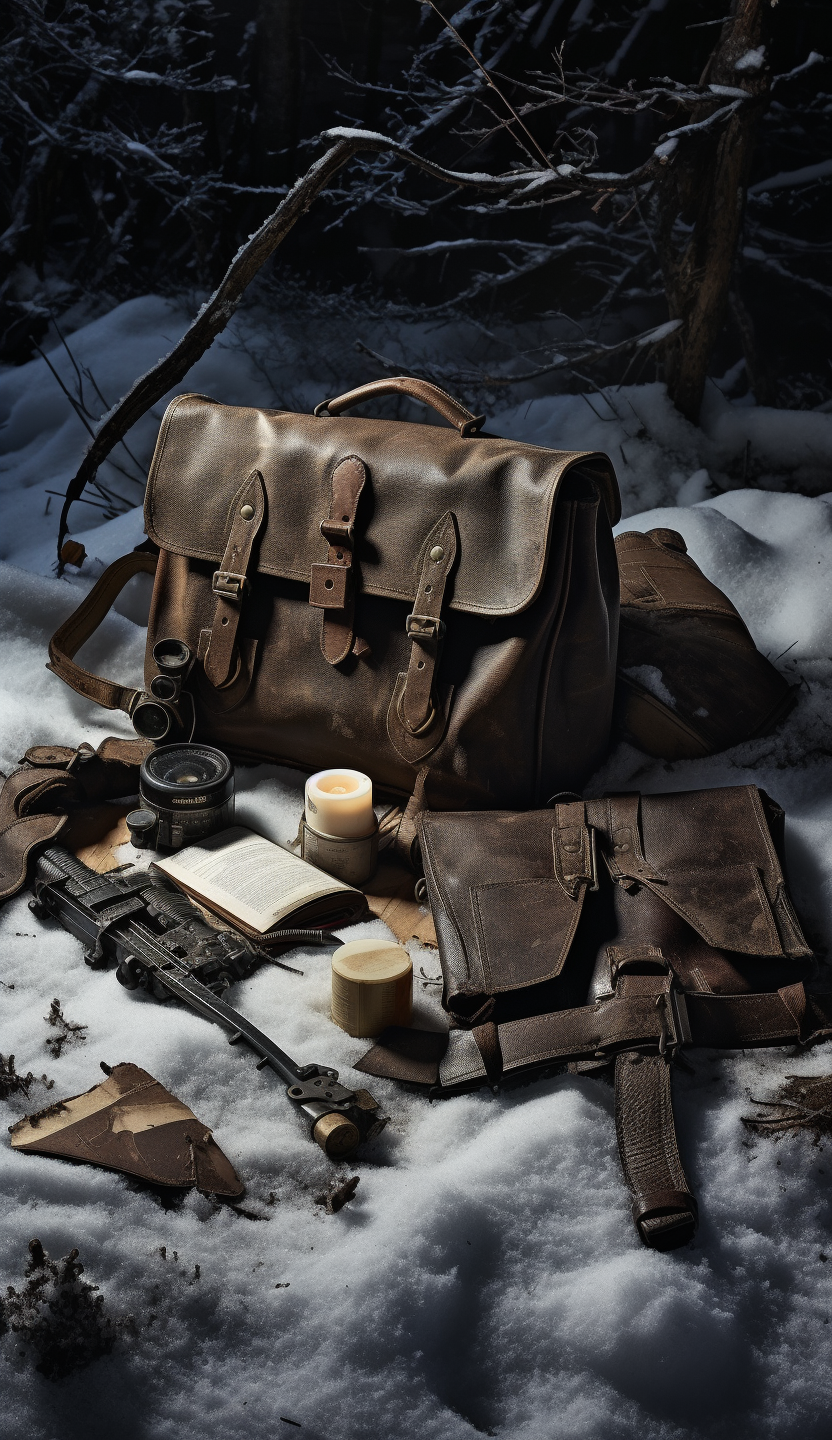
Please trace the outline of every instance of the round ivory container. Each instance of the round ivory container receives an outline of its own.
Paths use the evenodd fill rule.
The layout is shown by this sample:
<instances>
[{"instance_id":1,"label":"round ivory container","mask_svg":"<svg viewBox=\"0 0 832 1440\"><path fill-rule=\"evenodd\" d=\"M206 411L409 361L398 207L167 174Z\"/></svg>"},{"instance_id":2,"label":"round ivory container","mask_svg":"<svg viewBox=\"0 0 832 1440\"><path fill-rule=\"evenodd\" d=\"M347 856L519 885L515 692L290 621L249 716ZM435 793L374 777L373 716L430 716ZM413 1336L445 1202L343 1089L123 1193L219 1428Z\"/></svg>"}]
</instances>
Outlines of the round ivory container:
<instances>
[{"instance_id":1,"label":"round ivory container","mask_svg":"<svg viewBox=\"0 0 832 1440\"><path fill-rule=\"evenodd\" d=\"M412 964L406 949L396 943L371 939L359 939L343 945L333 954L331 1016L333 1021L349 1034L358 1037L374 1037L390 1025L410 1026L412 1013Z\"/></svg>"}]
</instances>

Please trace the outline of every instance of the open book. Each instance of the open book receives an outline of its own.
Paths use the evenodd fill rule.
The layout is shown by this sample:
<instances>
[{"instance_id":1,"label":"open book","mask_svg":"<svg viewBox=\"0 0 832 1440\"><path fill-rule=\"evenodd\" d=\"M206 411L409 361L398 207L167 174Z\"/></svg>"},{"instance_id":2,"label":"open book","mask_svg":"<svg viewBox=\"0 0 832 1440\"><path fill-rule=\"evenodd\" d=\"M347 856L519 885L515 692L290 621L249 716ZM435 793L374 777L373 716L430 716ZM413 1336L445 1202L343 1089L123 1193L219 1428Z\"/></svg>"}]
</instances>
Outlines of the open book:
<instances>
[{"instance_id":1,"label":"open book","mask_svg":"<svg viewBox=\"0 0 832 1440\"><path fill-rule=\"evenodd\" d=\"M276 844L242 826L232 827L153 864L190 895L252 938L259 939L286 922L297 928L332 928L351 923L366 911L366 899L360 891L329 875Z\"/></svg>"}]
</instances>

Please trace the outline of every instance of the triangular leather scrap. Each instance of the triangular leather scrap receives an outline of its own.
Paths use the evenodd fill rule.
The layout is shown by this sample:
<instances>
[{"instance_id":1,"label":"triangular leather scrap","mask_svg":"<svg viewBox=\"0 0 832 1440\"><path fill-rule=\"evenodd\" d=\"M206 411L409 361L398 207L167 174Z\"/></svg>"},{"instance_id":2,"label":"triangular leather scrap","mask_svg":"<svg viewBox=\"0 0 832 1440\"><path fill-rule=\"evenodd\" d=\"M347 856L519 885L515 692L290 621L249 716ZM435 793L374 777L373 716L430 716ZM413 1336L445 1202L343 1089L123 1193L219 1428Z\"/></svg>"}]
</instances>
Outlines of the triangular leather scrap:
<instances>
[{"instance_id":1,"label":"triangular leather scrap","mask_svg":"<svg viewBox=\"0 0 832 1440\"><path fill-rule=\"evenodd\" d=\"M10 1127L12 1147L23 1151L82 1160L139 1177L159 1185L191 1187L237 1201L244 1193L244 1187L226 1156L215 1142L209 1129L179 1100L143 1069L128 1062L114 1066L104 1081L84 1093L56 1103Z\"/></svg>"}]
</instances>

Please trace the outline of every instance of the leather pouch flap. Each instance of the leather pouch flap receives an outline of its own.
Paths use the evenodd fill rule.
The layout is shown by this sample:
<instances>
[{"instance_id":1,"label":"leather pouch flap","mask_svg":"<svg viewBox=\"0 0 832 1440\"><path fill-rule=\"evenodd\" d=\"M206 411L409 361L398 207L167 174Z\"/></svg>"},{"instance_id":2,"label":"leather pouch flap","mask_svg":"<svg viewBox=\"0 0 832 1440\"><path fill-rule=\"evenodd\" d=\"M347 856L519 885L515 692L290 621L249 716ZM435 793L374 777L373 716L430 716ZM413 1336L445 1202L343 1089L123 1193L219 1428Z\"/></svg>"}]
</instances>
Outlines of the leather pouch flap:
<instances>
[{"instance_id":1,"label":"leather pouch flap","mask_svg":"<svg viewBox=\"0 0 832 1440\"><path fill-rule=\"evenodd\" d=\"M554 877L478 885L470 889L470 896L485 992L495 994L535 984L556 977L563 967L574 932L579 905L564 894Z\"/></svg>"},{"instance_id":2,"label":"leather pouch flap","mask_svg":"<svg viewBox=\"0 0 832 1440\"><path fill-rule=\"evenodd\" d=\"M738 864L665 875L665 883L654 888L713 948L761 956L782 956L784 952L760 872L754 864Z\"/></svg>"},{"instance_id":3,"label":"leather pouch flap","mask_svg":"<svg viewBox=\"0 0 832 1440\"><path fill-rule=\"evenodd\" d=\"M479 813L451 812L440 814L423 812L418 823L425 873L438 936L445 987L445 1004L453 1010L456 996L486 996L526 987L554 978L562 970L580 917L583 889L572 898L556 879L553 844L554 811L542 810L524 813L504 812Z\"/></svg>"},{"instance_id":4,"label":"leather pouch flap","mask_svg":"<svg viewBox=\"0 0 832 1440\"><path fill-rule=\"evenodd\" d=\"M267 495L267 521L259 538L258 570L309 585L312 565L326 561L328 548L319 526L330 510L332 470L347 456L358 456L367 468L369 482L360 504L355 530L360 587L367 594L413 601L417 591L425 537L446 510L456 515L461 549L449 608L485 615L508 615L520 612L534 600L545 574L553 510L563 476L577 465L588 472L602 494L613 524L620 510L614 471L606 455L556 451L497 438L465 437L446 427L350 417L319 417L223 405L198 395L183 395L171 402L162 423L146 491L145 523L148 536L164 550L218 565L224 552L232 502L242 480L255 469L262 475Z\"/></svg>"},{"instance_id":5,"label":"leather pouch flap","mask_svg":"<svg viewBox=\"0 0 832 1440\"><path fill-rule=\"evenodd\" d=\"M811 954L788 898L780 858L774 844L765 806L773 812L778 808L753 785L706 790L641 796L638 811L643 853L658 880L645 882L713 947L750 955L803 957ZM611 845L621 800L614 796L587 803L587 816Z\"/></svg>"}]
</instances>

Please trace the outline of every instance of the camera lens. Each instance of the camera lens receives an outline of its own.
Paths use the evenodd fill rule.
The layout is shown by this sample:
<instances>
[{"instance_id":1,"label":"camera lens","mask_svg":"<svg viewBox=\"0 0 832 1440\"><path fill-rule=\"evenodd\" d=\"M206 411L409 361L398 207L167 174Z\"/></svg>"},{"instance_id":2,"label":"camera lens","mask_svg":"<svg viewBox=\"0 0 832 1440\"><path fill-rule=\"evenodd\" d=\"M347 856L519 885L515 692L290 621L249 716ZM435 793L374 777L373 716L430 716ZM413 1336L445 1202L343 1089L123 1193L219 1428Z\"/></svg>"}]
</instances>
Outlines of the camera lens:
<instances>
[{"instance_id":1,"label":"camera lens","mask_svg":"<svg viewBox=\"0 0 832 1440\"><path fill-rule=\"evenodd\" d=\"M234 823L234 781L233 768L227 756L215 748L196 744L171 744L155 750L141 765L139 789L141 804L158 817L158 847L176 849L211 835Z\"/></svg>"},{"instance_id":2,"label":"camera lens","mask_svg":"<svg viewBox=\"0 0 832 1440\"><path fill-rule=\"evenodd\" d=\"M150 692L158 699L164 701L173 701L177 699L180 691L180 681L167 674L161 674L154 677L150 683Z\"/></svg>"},{"instance_id":3,"label":"camera lens","mask_svg":"<svg viewBox=\"0 0 832 1440\"><path fill-rule=\"evenodd\" d=\"M184 744L165 746L151 754L144 762L141 769L141 783L143 792L158 797L164 804L191 803L198 797L215 802L233 793L233 775L230 760L220 751L207 746Z\"/></svg>"},{"instance_id":4,"label":"camera lens","mask_svg":"<svg viewBox=\"0 0 832 1440\"><path fill-rule=\"evenodd\" d=\"M157 741L162 739L169 733L173 720L173 716L170 710L165 705L149 699L140 702L133 711L131 717L134 728L139 735L146 739Z\"/></svg>"},{"instance_id":5,"label":"camera lens","mask_svg":"<svg viewBox=\"0 0 832 1440\"><path fill-rule=\"evenodd\" d=\"M154 646L152 654L158 669L169 674L174 674L182 676L192 662L192 653L189 647L184 642L171 638L159 640Z\"/></svg>"}]
</instances>

